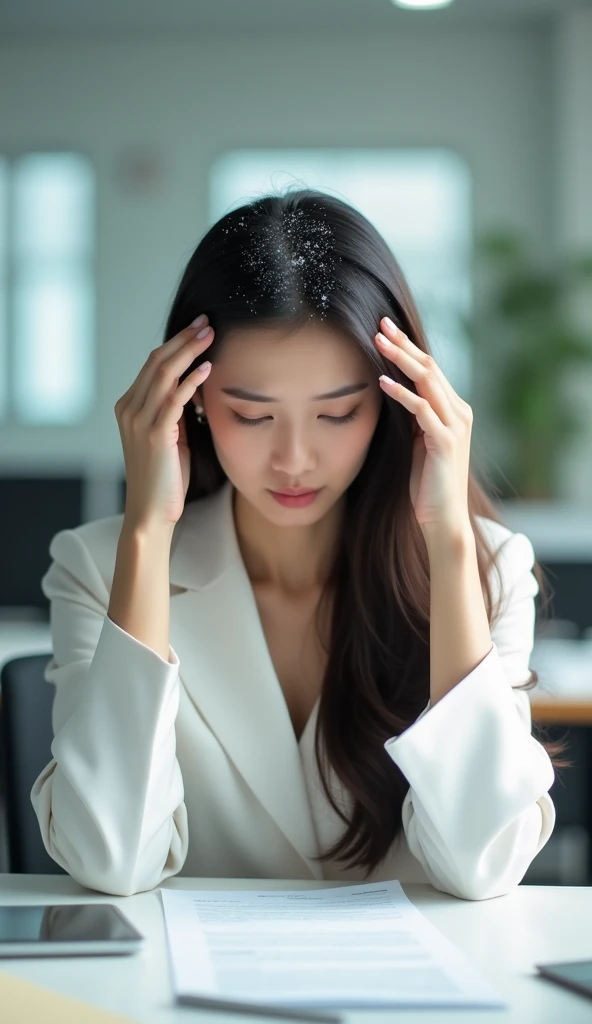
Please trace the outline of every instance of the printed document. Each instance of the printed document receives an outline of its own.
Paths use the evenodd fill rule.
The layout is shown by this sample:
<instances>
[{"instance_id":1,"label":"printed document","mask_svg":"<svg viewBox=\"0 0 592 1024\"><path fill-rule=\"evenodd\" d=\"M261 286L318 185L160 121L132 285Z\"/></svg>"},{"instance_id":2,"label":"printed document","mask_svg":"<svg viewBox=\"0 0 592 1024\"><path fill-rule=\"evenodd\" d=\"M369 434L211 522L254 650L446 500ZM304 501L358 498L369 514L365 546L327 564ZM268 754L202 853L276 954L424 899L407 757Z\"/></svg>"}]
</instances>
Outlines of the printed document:
<instances>
[{"instance_id":1,"label":"printed document","mask_svg":"<svg viewBox=\"0 0 592 1024\"><path fill-rule=\"evenodd\" d=\"M270 1004L279 1007L473 1007L504 1008L508 1005L464 956L407 898L398 880L298 890L182 890L161 888L174 990L179 1001L189 997L195 1006L200 998L235 1003Z\"/></svg>"}]
</instances>

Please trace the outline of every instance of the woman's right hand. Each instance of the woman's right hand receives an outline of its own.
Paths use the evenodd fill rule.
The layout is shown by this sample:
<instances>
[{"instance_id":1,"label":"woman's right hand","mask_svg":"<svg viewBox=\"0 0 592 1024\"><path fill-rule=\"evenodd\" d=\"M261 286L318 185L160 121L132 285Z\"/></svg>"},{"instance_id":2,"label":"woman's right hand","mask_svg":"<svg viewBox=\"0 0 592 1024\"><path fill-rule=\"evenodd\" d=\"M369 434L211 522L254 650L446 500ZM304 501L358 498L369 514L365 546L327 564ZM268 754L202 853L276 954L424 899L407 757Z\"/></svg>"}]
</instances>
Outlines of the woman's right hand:
<instances>
[{"instance_id":1,"label":"woman's right hand","mask_svg":"<svg viewBox=\"0 0 592 1024\"><path fill-rule=\"evenodd\" d=\"M198 386L207 378L211 365L204 368L204 364L192 371L179 386L178 379L213 341L214 331L206 322L208 317L204 315L151 353L131 387L117 402L114 408L121 436L125 463L127 488L124 521L135 528L162 527L173 528L183 512L190 474L190 452L188 447L183 410ZM205 330L203 338L196 336Z\"/></svg>"}]
</instances>

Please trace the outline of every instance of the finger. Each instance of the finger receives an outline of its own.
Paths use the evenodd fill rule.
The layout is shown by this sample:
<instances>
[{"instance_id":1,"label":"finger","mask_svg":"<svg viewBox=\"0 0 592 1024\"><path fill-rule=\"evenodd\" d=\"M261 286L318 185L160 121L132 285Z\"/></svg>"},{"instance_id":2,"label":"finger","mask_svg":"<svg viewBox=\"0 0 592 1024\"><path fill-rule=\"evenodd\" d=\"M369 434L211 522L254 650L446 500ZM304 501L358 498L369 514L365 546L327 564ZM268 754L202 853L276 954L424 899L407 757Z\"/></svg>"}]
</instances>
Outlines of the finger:
<instances>
[{"instance_id":1,"label":"finger","mask_svg":"<svg viewBox=\"0 0 592 1024\"><path fill-rule=\"evenodd\" d=\"M155 405L161 403L176 385L180 377L212 342L214 335L213 329L208 324L206 337L198 338L194 330L182 332L169 342L163 344L160 348L153 351L138 376L131 400L128 404L128 415L141 415L146 407L147 417L151 423L156 414ZM198 332L205 329L201 327Z\"/></svg>"},{"instance_id":2,"label":"finger","mask_svg":"<svg viewBox=\"0 0 592 1024\"><path fill-rule=\"evenodd\" d=\"M383 354L397 365L407 377L415 383L421 396L427 398L439 417L448 426L452 426L455 418L455 413L438 377L430 367L420 362L402 348L390 342L380 331L376 336Z\"/></svg>"},{"instance_id":3,"label":"finger","mask_svg":"<svg viewBox=\"0 0 592 1024\"><path fill-rule=\"evenodd\" d=\"M163 404L171 394L174 394L187 378L187 371L191 369L191 374L200 368L192 365L204 351L204 342L209 345L213 339L213 334L205 339L194 339L172 357L161 364L156 368L153 381L149 386L147 395L143 406L135 413L135 417L141 422L153 423Z\"/></svg>"},{"instance_id":4,"label":"finger","mask_svg":"<svg viewBox=\"0 0 592 1024\"><path fill-rule=\"evenodd\" d=\"M414 393L407 388L384 375L379 378L380 387L391 397L399 402L413 414L422 430L436 440L442 442L448 437L449 432L430 404L428 400Z\"/></svg>"},{"instance_id":5,"label":"finger","mask_svg":"<svg viewBox=\"0 0 592 1024\"><path fill-rule=\"evenodd\" d=\"M135 412L142 406L147 394L155 367L158 362L165 359L172 353L183 347L192 337L196 337L198 333L208 325L208 319L206 313L197 318L186 328L151 352L148 358L130 387L117 402L115 407L119 414L125 410Z\"/></svg>"},{"instance_id":6,"label":"finger","mask_svg":"<svg viewBox=\"0 0 592 1024\"><path fill-rule=\"evenodd\" d=\"M157 410L157 414L153 423L153 428L159 428L163 426L171 426L178 422L182 416L185 405L189 402L196 389L207 377L211 369L211 363L206 362L190 373L185 379L164 401Z\"/></svg>"},{"instance_id":7,"label":"finger","mask_svg":"<svg viewBox=\"0 0 592 1024\"><path fill-rule=\"evenodd\" d=\"M462 399L457 394L439 366L431 355L425 352L411 341L404 332L399 329L389 318L385 317L381 321L380 325L386 337L409 355L416 359L420 364L432 370L439 380L453 407L457 403L462 403Z\"/></svg>"}]
</instances>

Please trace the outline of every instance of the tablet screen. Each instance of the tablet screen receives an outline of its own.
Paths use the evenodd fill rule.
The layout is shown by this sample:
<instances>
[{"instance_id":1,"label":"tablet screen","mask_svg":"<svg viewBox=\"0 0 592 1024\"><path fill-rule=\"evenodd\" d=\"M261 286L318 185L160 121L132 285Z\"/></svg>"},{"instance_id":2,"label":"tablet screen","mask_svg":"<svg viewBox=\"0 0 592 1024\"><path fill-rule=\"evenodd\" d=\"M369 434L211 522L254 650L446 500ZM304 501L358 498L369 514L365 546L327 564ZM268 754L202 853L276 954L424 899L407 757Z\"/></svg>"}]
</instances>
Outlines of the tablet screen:
<instances>
[{"instance_id":1,"label":"tablet screen","mask_svg":"<svg viewBox=\"0 0 592 1024\"><path fill-rule=\"evenodd\" d=\"M565 982L567 984L577 985L580 989L585 991L592 995L592 960L583 960L561 963L545 964L537 965L537 968L546 976L554 980Z\"/></svg>"},{"instance_id":2,"label":"tablet screen","mask_svg":"<svg viewBox=\"0 0 592 1024\"><path fill-rule=\"evenodd\" d=\"M0 906L0 946L5 943L68 942L84 942L100 940L135 941L142 937L114 905L96 903L41 906Z\"/></svg>"}]
</instances>

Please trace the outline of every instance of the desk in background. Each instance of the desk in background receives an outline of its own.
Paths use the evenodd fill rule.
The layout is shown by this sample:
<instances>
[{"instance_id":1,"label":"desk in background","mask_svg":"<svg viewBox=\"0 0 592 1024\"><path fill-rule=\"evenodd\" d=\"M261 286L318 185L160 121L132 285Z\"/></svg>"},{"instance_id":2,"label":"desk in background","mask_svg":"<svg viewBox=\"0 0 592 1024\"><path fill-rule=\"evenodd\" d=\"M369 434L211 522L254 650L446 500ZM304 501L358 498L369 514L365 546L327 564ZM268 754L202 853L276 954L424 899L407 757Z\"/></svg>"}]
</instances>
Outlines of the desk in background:
<instances>
[{"instance_id":1,"label":"desk in background","mask_svg":"<svg viewBox=\"0 0 592 1024\"><path fill-rule=\"evenodd\" d=\"M553 697L548 699L536 698L531 698L531 710L533 722L539 725L592 726L592 698L585 699Z\"/></svg>"},{"instance_id":2,"label":"desk in background","mask_svg":"<svg viewBox=\"0 0 592 1024\"><path fill-rule=\"evenodd\" d=\"M574 1024L591 1024L592 1001L539 979L533 965L537 962L592 958L592 888L520 886L506 896L484 901L463 901L422 884L403 884L404 892L420 911L484 973L510 1003L509 1010L454 1010L454 1020L467 1024L521 1024L555 1024L558 1019ZM143 1024L217 1024L239 1020L239 1016L173 1006L164 925L158 889L129 897L113 897L81 887L68 876L0 875L0 904L111 902L117 904L148 940L143 952L134 956L57 959L0 959L0 968L58 992L126 1016ZM306 889L338 886L336 882L289 880L176 878L165 881L164 887L180 889ZM432 1024L451 1021L450 1010L412 1010L340 1011L352 1024L371 1024L382 1014L396 1012L397 1024Z\"/></svg>"}]
</instances>

